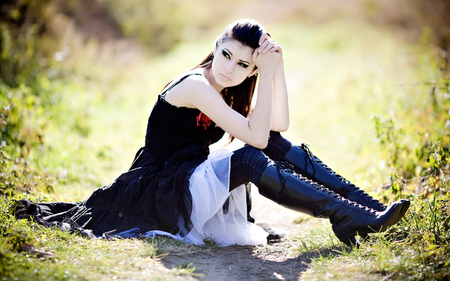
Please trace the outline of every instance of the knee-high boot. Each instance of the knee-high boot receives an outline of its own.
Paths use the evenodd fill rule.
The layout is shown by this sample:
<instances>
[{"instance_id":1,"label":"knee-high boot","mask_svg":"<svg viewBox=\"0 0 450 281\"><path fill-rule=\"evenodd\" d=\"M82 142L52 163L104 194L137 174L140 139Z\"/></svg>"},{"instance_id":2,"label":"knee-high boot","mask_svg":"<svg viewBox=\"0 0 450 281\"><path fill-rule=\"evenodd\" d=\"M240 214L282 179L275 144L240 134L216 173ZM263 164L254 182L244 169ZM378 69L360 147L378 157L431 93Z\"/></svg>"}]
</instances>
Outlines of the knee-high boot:
<instances>
[{"instance_id":1,"label":"knee-high boot","mask_svg":"<svg viewBox=\"0 0 450 281\"><path fill-rule=\"evenodd\" d=\"M344 197L350 200L378 211L382 211L386 210L386 206L366 193L358 187L335 172L313 154L305 144L300 145L302 146L292 146L291 148L285 156L285 160L291 164L296 172L308 177L318 183L323 185ZM409 208L410 204L408 200L403 199L398 202L401 206L396 223L400 220Z\"/></svg>"},{"instance_id":2,"label":"knee-high boot","mask_svg":"<svg viewBox=\"0 0 450 281\"><path fill-rule=\"evenodd\" d=\"M304 213L315 217L328 218L331 222L333 231L340 241L348 245L357 245L358 242L355 236L358 234L364 238L369 233L385 231L390 226L394 224L401 208L401 203L395 203L390 207L383 211L378 211L349 200L332 191L324 186L316 183L296 173L286 166L281 163L268 166L262 175L258 184L259 192L264 196L290 209Z\"/></svg>"}]
</instances>

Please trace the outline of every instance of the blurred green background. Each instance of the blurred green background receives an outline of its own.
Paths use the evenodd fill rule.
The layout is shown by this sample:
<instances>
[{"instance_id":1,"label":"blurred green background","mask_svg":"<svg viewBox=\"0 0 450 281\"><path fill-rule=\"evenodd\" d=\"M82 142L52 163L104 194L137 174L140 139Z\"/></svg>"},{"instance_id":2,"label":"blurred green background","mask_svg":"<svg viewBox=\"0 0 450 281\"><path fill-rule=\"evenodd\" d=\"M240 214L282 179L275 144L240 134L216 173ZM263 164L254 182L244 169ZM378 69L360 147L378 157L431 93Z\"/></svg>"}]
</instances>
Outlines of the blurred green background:
<instances>
[{"instance_id":1,"label":"blurred green background","mask_svg":"<svg viewBox=\"0 0 450 281\"><path fill-rule=\"evenodd\" d=\"M427 188L419 184L421 178L430 174L430 155L440 149L448 152L449 69L448 64L450 39L449 22L450 6L446 0L421 1L327 0L322 1L190 0L128 0L5 0L0 7L0 72L1 194L24 197L31 194L41 200L82 200L96 188L110 182L129 167L138 148L143 146L147 119L160 89L171 79L195 65L212 49L214 40L228 23L241 18L253 18L259 21L283 47L288 87L290 95L291 128L284 134L295 143L307 143L315 154L335 170L360 186L379 194L386 201L402 192L428 193ZM402 190L401 182L419 179L413 190Z\"/></svg>"}]
</instances>

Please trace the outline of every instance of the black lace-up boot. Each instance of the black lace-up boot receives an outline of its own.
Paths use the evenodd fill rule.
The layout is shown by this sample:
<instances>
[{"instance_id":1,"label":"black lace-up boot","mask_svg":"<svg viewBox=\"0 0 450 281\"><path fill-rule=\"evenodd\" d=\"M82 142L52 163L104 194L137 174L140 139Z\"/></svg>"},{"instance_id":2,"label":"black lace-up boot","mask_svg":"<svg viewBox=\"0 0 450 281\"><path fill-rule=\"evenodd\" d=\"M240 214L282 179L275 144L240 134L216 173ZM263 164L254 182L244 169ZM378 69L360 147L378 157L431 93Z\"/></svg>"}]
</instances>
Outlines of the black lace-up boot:
<instances>
[{"instance_id":1,"label":"black lace-up boot","mask_svg":"<svg viewBox=\"0 0 450 281\"><path fill-rule=\"evenodd\" d=\"M300 146L292 146L291 148L285 156L286 161L293 165L295 171L313 180L318 183L323 185L344 197L350 200L378 211L382 211L386 210L386 206L372 197L355 185L340 175L335 172L324 163L310 151L307 145L303 144ZM401 206L396 222L400 221L410 206L410 200L403 199L398 202Z\"/></svg>"},{"instance_id":2,"label":"black lace-up boot","mask_svg":"<svg viewBox=\"0 0 450 281\"><path fill-rule=\"evenodd\" d=\"M285 160L294 166L295 171L313 180L318 183L323 185L344 197L350 200L379 211L383 211L387 208L382 203L370 196L358 187L335 172L313 154L305 144L300 145L302 146L293 146L285 156Z\"/></svg>"},{"instance_id":3,"label":"black lace-up boot","mask_svg":"<svg viewBox=\"0 0 450 281\"><path fill-rule=\"evenodd\" d=\"M294 172L291 167L282 163L278 163L268 167L264 172L257 186L262 195L290 209L297 211L316 217L325 218L329 218L332 225L332 229L339 240L348 245L358 245L359 243L355 237L358 233L361 237L365 237L369 233L385 231L390 226L394 224L401 208L401 203L396 203L382 211L378 211L349 200L343 197L322 185L316 183Z\"/></svg>"}]
</instances>

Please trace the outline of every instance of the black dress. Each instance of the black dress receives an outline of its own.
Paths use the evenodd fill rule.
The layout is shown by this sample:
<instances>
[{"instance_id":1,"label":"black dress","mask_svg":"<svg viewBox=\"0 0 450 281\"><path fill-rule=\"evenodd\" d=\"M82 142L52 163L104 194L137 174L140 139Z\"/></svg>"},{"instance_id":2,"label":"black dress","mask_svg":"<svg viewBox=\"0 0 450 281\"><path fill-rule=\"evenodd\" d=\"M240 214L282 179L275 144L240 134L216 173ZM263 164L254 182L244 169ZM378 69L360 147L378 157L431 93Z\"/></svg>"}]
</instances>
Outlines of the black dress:
<instances>
[{"instance_id":1,"label":"black dress","mask_svg":"<svg viewBox=\"0 0 450 281\"><path fill-rule=\"evenodd\" d=\"M172 83L165 91L159 95L148 120L147 132L144 147L139 150L129 170L121 175L112 183L96 190L87 200L76 203L55 202L51 203L32 203L28 201L21 201L17 213L20 218L32 217L41 224L61 226L61 222L67 222L75 228L80 226L81 230L91 229L95 235L100 236L106 233L111 234L120 232L139 227L140 234L152 230L161 230L174 234L179 232L178 217L181 214L185 222L186 229L190 230L190 216L192 208L192 200L189 190L189 179L195 168L205 160L209 153L209 146L222 138L224 131L197 109L174 106L165 101L165 94L174 86L190 75L201 75L193 72Z\"/></svg>"}]
</instances>

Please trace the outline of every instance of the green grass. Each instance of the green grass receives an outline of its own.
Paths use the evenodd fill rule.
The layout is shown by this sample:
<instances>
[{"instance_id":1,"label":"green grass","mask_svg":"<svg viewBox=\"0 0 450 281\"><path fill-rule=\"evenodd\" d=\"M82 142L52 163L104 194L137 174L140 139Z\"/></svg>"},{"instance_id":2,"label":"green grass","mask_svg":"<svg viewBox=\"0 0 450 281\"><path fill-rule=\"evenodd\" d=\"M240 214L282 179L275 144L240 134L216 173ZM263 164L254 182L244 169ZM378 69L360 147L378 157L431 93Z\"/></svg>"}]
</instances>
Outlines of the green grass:
<instances>
[{"instance_id":1,"label":"green grass","mask_svg":"<svg viewBox=\"0 0 450 281\"><path fill-rule=\"evenodd\" d=\"M402 280L446 280L450 274L450 263L448 259L450 255L449 232L449 196L447 195L430 201L414 198L413 203L405 218L397 225L391 228L386 233L372 234L367 240L361 240L362 246L358 248L349 247L339 243L329 227L307 229L294 238L301 242L297 248L298 255L311 260L311 266L303 276L304 280Z\"/></svg>"},{"instance_id":2,"label":"green grass","mask_svg":"<svg viewBox=\"0 0 450 281\"><path fill-rule=\"evenodd\" d=\"M291 102L292 124L286 136L296 143L309 143L312 151L339 173L388 203L403 197L411 198L412 204L403 221L385 233L373 235L358 249L348 248L335 238L328 224L306 229L293 237L295 246L291 250L311 265L301 278L306 280L341 279L445 280L450 274L450 216L448 188L448 129L445 124L447 119L449 82L441 77L433 48L428 45L413 45L400 41L392 32L357 21L336 20L316 25L293 19L265 25L283 47ZM3 194L7 199L24 198L36 201L76 201L84 199L96 188L111 181L129 167L136 151L144 142L146 122L159 90L167 81L196 64L209 50L215 33L202 39L187 36L183 43L167 54L150 58L141 54L129 63L118 62L112 53L99 60L97 45L79 46L74 43L71 53L64 61L51 62L54 78L44 73L33 84L2 88L1 107L6 108L6 94L13 93L18 112L10 124L21 124L18 140L37 139L24 159L17 156L28 146L2 147L2 187L16 187ZM1 200L0 276L5 280L92 280L108 279L163 280L187 276L198 277L194 264L188 262L172 269L164 268L159 261L167 253L183 255L202 249L163 238L152 239L90 240L58 230L42 228L35 224L15 219L9 209L8 201ZM25 243L55 255L41 258L19 251L19 246ZM27 93L40 93L35 100L26 99Z\"/></svg>"},{"instance_id":3,"label":"green grass","mask_svg":"<svg viewBox=\"0 0 450 281\"><path fill-rule=\"evenodd\" d=\"M450 274L450 268L449 201L450 195L442 196L438 196L429 201L418 198L418 196L412 197L413 203L405 218L398 224L390 228L386 233L372 234L369 239L362 241L361 248L352 248L340 245L329 228L313 229L308 232L303 233L297 238L302 242L298 249L300 255L312 254L312 266L304 275L305 280L329 279L338 280L354 280L358 279L379 280L385 278L391 280L446 280Z\"/></svg>"},{"instance_id":4,"label":"green grass","mask_svg":"<svg viewBox=\"0 0 450 281\"><path fill-rule=\"evenodd\" d=\"M0 239L0 264L1 280L105 280L122 279L145 280L170 280L179 275L195 275L195 267L190 264L169 270L158 263L165 253L182 251L188 254L192 246L183 245L170 239L159 238L125 239L89 239L57 229L44 228L34 223L24 220L17 220L12 216L7 203L3 199L0 203L1 210L0 217L2 224L2 239ZM34 254L20 251L19 247L24 244L28 244L39 250L53 255L40 257Z\"/></svg>"}]
</instances>

